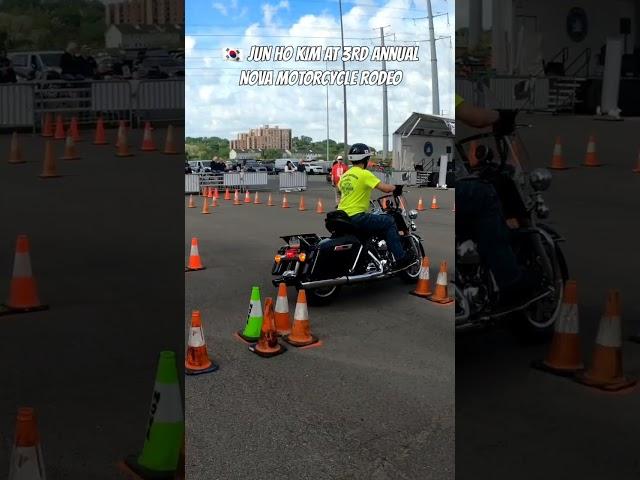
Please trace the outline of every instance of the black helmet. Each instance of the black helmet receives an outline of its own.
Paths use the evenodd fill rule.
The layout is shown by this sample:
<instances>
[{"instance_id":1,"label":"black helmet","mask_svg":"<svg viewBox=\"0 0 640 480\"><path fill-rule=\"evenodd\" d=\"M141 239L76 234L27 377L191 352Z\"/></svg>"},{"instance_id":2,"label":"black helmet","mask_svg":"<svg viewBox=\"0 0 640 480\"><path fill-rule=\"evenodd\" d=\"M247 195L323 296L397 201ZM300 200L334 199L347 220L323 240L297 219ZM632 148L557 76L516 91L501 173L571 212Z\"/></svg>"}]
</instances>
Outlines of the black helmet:
<instances>
[{"instance_id":1,"label":"black helmet","mask_svg":"<svg viewBox=\"0 0 640 480\"><path fill-rule=\"evenodd\" d=\"M364 144L360 143L355 143L357 144L352 145L348 153L348 158L351 163L358 163L367 161L371 156L371 152L368 146Z\"/></svg>"}]
</instances>

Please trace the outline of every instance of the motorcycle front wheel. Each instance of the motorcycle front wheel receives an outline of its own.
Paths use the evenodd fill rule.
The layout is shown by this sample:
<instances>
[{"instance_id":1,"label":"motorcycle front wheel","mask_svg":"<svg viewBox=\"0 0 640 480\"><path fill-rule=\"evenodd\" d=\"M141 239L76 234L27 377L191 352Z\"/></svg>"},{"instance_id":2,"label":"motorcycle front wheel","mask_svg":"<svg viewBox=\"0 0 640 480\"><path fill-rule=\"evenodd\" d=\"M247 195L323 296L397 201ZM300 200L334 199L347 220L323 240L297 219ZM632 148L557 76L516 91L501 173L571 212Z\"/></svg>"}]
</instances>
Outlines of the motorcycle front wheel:
<instances>
[{"instance_id":1,"label":"motorcycle front wheel","mask_svg":"<svg viewBox=\"0 0 640 480\"><path fill-rule=\"evenodd\" d=\"M411 246L407 247L406 250L407 254L412 255L413 258L419 260L409 268L400 272L400 276L403 281L410 284L416 283L419 276L422 260L424 256L424 250L422 246L414 237L410 237Z\"/></svg>"}]
</instances>

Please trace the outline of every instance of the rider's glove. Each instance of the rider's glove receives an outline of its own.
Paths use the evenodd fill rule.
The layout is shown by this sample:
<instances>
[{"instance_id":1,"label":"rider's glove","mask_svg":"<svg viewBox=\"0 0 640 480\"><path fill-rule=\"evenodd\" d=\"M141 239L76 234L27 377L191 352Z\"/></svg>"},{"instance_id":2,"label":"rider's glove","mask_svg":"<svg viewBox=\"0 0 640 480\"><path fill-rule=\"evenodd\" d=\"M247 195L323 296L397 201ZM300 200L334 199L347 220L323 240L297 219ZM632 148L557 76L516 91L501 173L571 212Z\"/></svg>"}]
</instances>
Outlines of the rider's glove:
<instances>
[{"instance_id":1,"label":"rider's glove","mask_svg":"<svg viewBox=\"0 0 640 480\"><path fill-rule=\"evenodd\" d=\"M493 126L493 130L496 135L501 136L508 136L514 133L515 129L516 110L510 110L498 109L499 118Z\"/></svg>"},{"instance_id":2,"label":"rider's glove","mask_svg":"<svg viewBox=\"0 0 640 480\"><path fill-rule=\"evenodd\" d=\"M393 193L394 196L401 196L403 193L403 185L396 185L394 190Z\"/></svg>"}]
</instances>

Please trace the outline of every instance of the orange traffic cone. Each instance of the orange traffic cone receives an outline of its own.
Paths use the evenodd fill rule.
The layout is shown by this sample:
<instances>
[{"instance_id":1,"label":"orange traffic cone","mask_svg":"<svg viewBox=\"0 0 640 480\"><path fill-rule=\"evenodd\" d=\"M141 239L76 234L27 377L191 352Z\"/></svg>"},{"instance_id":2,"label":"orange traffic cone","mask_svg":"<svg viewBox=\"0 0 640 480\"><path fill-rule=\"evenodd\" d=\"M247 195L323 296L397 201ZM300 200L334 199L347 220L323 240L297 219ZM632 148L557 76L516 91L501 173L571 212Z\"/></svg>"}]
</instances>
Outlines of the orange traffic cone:
<instances>
[{"instance_id":1,"label":"orange traffic cone","mask_svg":"<svg viewBox=\"0 0 640 480\"><path fill-rule=\"evenodd\" d=\"M169 125L167 129L164 148L163 153L169 155L173 155L178 154L174 139L174 129L172 125Z\"/></svg>"},{"instance_id":2,"label":"orange traffic cone","mask_svg":"<svg viewBox=\"0 0 640 480\"><path fill-rule=\"evenodd\" d=\"M195 208L196 206L194 202L193 195L191 194L190 193L189 200L187 208Z\"/></svg>"},{"instance_id":3,"label":"orange traffic cone","mask_svg":"<svg viewBox=\"0 0 640 480\"><path fill-rule=\"evenodd\" d=\"M25 407L18 408L14 445L10 461L8 480L45 480L46 476L35 412L33 408Z\"/></svg>"},{"instance_id":4,"label":"orange traffic cone","mask_svg":"<svg viewBox=\"0 0 640 480\"><path fill-rule=\"evenodd\" d=\"M319 198L317 202L316 209L316 213L319 214L323 214L324 212L323 204L321 199Z\"/></svg>"},{"instance_id":5,"label":"orange traffic cone","mask_svg":"<svg viewBox=\"0 0 640 480\"><path fill-rule=\"evenodd\" d=\"M238 189L235 189L234 196L234 201L233 205L242 205L242 203L239 198L239 193Z\"/></svg>"},{"instance_id":6,"label":"orange traffic cone","mask_svg":"<svg viewBox=\"0 0 640 480\"><path fill-rule=\"evenodd\" d=\"M272 195L270 192L268 198L267 206L275 206L275 205L272 199Z\"/></svg>"},{"instance_id":7,"label":"orange traffic cone","mask_svg":"<svg viewBox=\"0 0 640 480\"><path fill-rule=\"evenodd\" d=\"M532 363L532 367L561 376L571 376L584 368L582 357L579 330L579 318L577 296L577 282L569 279L564 286L563 302L560 309L558 318L554 326L554 334L548 354L544 360Z\"/></svg>"},{"instance_id":8,"label":"orange traffic cone","mask_svg":"<svg viewBox=\"0 0 640 480\"><path fill-rule=\"evenodd\" d=\"M205 197L206 196L208 198L213 198L213 192L211 188L212 187L205 187L207 188Z\"/></svg>"},{"instance_id":9,"label":"orange traffic cone","mask_svg":"<svg viewBox=\"0 0 640 480\"><path fill-rule=\"evenodd\" d=\"M272 298L269 297L265 299L263 314L263 320L260 337L257 343L249 346L249 350L262 357L269 358L283 353L286 351L285 347L279 344L275 324Z\"/></svg>"},{"instance_id":10,"label":"orange traffic cone","mask_svg":"<svg viewBox=\"0 0 640 480\"><path fill-rule=\"evenodd\" d=\"M442 261L440 265L440 270L437 277L435 291L428 299L434 302L442 304L447 304L453 302L453 300L448 294L448 286L447 265L447 261Z\"/></svg>"},{"instance_id":11,"label":"orange traffic cone","mask_svg":"<svg viewBox=\"0 0 640 480\"><path fill-rule=\"evenodd\" d=\"M282 208L290 208L289 205L286 195L286 194L287 193L283 194L282 204Z\"/></svg>"},{"instance_id":12,"label":"orange traffic cone","mask_svg":"<svg viewBox=\"0 0 640 480\"><path fill-rule=\"evenodd\" d=\"M608 293L605 312L600 322L595 348L592 359L592 365L588 370L576 376L577 381L585 385L608 391L616 391L632 387L637 383L637 378L624 375L622 361L622 341L620 311L620 293L616 290L610 290Z\"/></svg>"},{"instance_id":13,"label":"orange traffic cone","mask_svg":"<svg viewBox=\"0 0 640 480\"><path fill-rule=\"evenodd\" d=\"M584 166L591 167L597 167L601 166L601 165L597 157L595 135L591 134L588 140L587 148L584 162Z\"/></svg>"},{"instance_id":14,"label":"orange traffic cone","mask_svg":"<svg viewBox=\"0 0 640 480\"><path fill-rule=\"evenodd\" d=\"M418 281L416 287L415 291L409 292L413 295L426 298L432 295L430 280L430 263L429 258L425 256L422 260L422 262L419 273Z\"/></svg>"},{"instance_id":15,"label":"orange traffic cone","mask_svg":"<svg viewBox=\"0 0 640 480\"><path fill-rule=\"evenodd\" d=\"M208 199L209 198L205 197L203 199L203 206L201 212L203 214L208 214L210 213L208 209Z\"/></svg>"},{"instance_id":16,"label":"orange traffic cone","mask_svg":"<svg viewBox=\"0 0 640 480\"><path fill-rule=\"evenodd\" d=\"M640 150L639 148L638 154L636 166L631 170L635 173L640 173Z\"/></svg>"},{"instance_id":17,"label":"orange traffic cone","mask_svg":"<svg viewBox=\"0 0 640 480\"><path fill-rule=\"evenodd\" d=\"M224 200L229 201L227 200L231 200L231 196L229 188L227 187L225 191Z\"/></svg>"},{"instance_id":18,"label":"orange traffic cone","mask_svg":"<svg viewBox=\"0 0 640 480\"><path fill-rule=\"evenodd\" d=\"M120 142L120 138L121 136L126 134L127 132L126 120L120 120L118 129L116 137L116 147L119 147Z\"/></svg>"},{"instance_id":19,"label":"orange traffic cone","mask_svg":"<svg viewBox=\"0 0 640 480\"><path fill-rule=\"evenodd\" d=\"M431 205L430 208L433 209L439 209L439 207L437 203L437 199L435 194L432 199Z\"/></svg>"},{"instance_id":20,"label":"orange traffic cone","mask_svg":"<svg viewBox=\"0 0 640 480\"><path fill-rule=\"evenodd\" d=\"M146 121L144 129L143 142L141 148L142 151L153 151L158 150L153 139L151 126L150 122Z\"/></svg>"},{"instance_id":21,"label":"orange traffic cone","mask_svg":"<svg viewBox=\"0 0 640 480\"><path fill-rule=\"evenodd\" d=\"M81 140L81 136L79 130L78 120L76 116L72 116L72 118L70 124L68 135L72 137L74 142L80 142Z\"/></svg>"},{"instance_id":22,"label":"orange traffic cone","mask_svg":"<svg viewBox=\"0 0 640 480\"><path fill-rule=\"evenodd\" d=\"M192 237L191 245L190 254L188 265L185 269L185 271L195 271L202 270L206 268L203 264L199 252L199 246L197 237Z\"/></svg>"},{"instance_id":23,"label":"orange traffic cone","mask_svg":"<svg viewBox=\"0 0 640 480\"><path fill-rule=\"evenodd\" d=\"M251 198L249 190L247 189L245 193L244 203L251 203Z\"/></svg>"},{"instance_id":24,"label":"orange traffic cone","mask_svg":"<svg viewBox=\"0 0 640 480\"><path fill-rule=\"evenodd\" d=\"M61 158L63 160L75 160L80 159L80 156L78 155L74 140L69 131L66 139L64 152Z\"/></svg>"},{"instance_id":25,"label":"orange traffic cone","mask_svg":"<svg viewBox=\"0 0 640 480\"><path fill-rule=\"evenodd\" d=\"M29 248L29 243L27 235L18 235L16 245L12 278L10 284L10 288L9 299L5 305L0 306L0 313L4 314L17 313L23 313L46 310L50 307L40 302L38 291L35 279L32 274L30 255Z\"/></svg>"},{"instance_id":26,"label":"orange traffic cone","mask_svg":"<svg viewBox=\"0 0 640 480\"><path fill-rule=\"evenodd\" d=\"M117 146L117 151L116 156L121 157L130 157L134 155L129 150L127 136L127 132L126 128L120 128L119 131Z\"/></svg>"},{"instance_id":27,"label":"orange traffic cone","mask_svg":"<svg viewBox=\"0 0 640 480\"><path fill-rule=\"evenodd\" d=\"M22 152L20 146L17 132L13 132L10 147L8 162L10 164L17 164L26 163L26 160L23 159Z\"/></svg>"},{"instance_id":28,"label":"orange traffic cone","mask_svg":"<svg viewBox=\"0 0 640 480\"><path fill-rule=\"evenodd\" d=\"M274 314L275 320L275 327L279 335L289 334L291 331L291 320L289 312L289 306L287 294L287 285L282 281L279 285Z\"/></svg>"},{"instance_id":29,"label":"orange traffic cone","mask_svg":"<svg viewBox=\"0 0 640 480\"><path fill-rule=\"evenodd\" d=\"M304 200L304 196L302 195L301 194L300 198L298 210L301 211L306 211L306 206Z\"/></svg>"},{"instance_id":30,"label":"orange traffic cone","mask_svg":"<svg viewBox=\"0 0 640 480\"><path fill-rule=\"evenodd\" d=\"M56 115L56 123L55 128L54 139L58 140L66 138L63 118L61 114Z\"/></svg>"},{"instance_id":31,"label":"orange traffic cone","mask_svg":"<svg viewBox=\"0 0 640 480\"><path fill-rule=\"evenodd\" d=\"M289 335L284 335L283 338L286 342L294 346L299 347L308 346L319 342L318 338L311 334L305 290L300 288L294 315L294 319L291 332Z\"/></svg>"},{"instance_id":32,"label":"orange traffic cone","mask_svg":"<svg viewBox=\"0 0 640 480\"><path fill-rule=\"evenodd\" d=\"M210 206L214 208L218 207L218 205L217 200L215 196L212 197L212 202Z\"/></svg>"},{"instance_id":33,"label":"orange traffic cone","mask_svg":"<svg viewBox=\"0 0 640 480\"><path fill-rule=\"evenodd\" d=\"M217 187L215 187L214 192L214 197L215 199L219 199L219 191Z\"/></svg>"},{"instance_id":34,"label":"orange traffic cone","mask_svg":"<svg viewBox=\"0 0 640 480\"><path fill-rule=\"evenodd\" d=\"M44 117L42 131L41 137L53 137L54 135L53 127L52 122L52 117L51 113L46 113Z\"/></svg>"},{"instance_id":35,"label":"orange traffic cone","mask_svg":"<svg viewBox=\"0 0 640 480\"><path fill-rule=\"evenodd\" d=\"M40 178L55 178L60 177L57 171L55 158L54 157L53 144L51 140L47 140L45 147L45 156L43 164L43 169Z\"/></svg>"},{"instance_id":36,"label":"orange traffic cone","mask_svg":"<svg viewBox=\"0 0 640 480\"><path fill-rule=\"evenodd\" d=\"M424 208L423 199L421 195L419 198L419 199L416 211L422 211L426 210L425 206ZM432 204L432 209L433 207L433 202ZM434 197L435 199L435 196Z\"/></svg>"},{"instance_id":37,"label":"orange traffic cone","mask_svg":"<svg viewBox=\"0 0 640 480\"><path fill-rule=\"evenodd\" d=\"M97 121L96 126L95 134L93 144L96 145L107 145L108 143L106 139L106 134L104 124L103 116L99 116Z\"/></svg>"},{"instance_id":38,"label":"orange traffic cone","mask_svg":"<svg viewBox=\"0 0 640 480\"><path fill-rule=\"evenodd\" d=\"M549 168L556 170L563 170L568 169L565 163L562 151L562 146L560 137L558 136L555 141L553 152L551 164Z\"/></svg>"},{"instance_id":39,"label":"orange traffic cone","mask_svg":"<svg viewBox=\"0 0 640 480\"><path fill-rule=\"evenodd\" d=\"M260 200L258 192L256 190L254 201L253 203L256 204L262 204L261 200Z\"/></svg>"},{"instance_id":40,"label":"orange traffic cone","mask_svg":"<svg viewBox=\"0 0 640 480\"><path fill-rule=\"evenodd\" d=\"M193 310L191 318L191 324L185 363L185 373L188 375L195 375L209 373L218 370L219 366L210 359L208 355L205 339L202 330L202 322L199 310Z\"/></svg>"}]
</instances>

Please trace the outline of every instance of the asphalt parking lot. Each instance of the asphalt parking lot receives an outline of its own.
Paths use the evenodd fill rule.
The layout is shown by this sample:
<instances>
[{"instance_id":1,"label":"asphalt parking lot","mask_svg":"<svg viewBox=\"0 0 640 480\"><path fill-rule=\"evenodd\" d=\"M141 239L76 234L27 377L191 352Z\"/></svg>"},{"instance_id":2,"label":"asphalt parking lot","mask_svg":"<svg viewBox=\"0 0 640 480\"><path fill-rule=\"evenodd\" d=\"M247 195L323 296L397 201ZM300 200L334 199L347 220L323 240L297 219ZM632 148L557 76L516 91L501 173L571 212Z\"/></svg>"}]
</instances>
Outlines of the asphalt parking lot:
<instances>
[{"instance_id":1,"label":"asphalt parking lot","mask_svg":"<svg viewBox=\"0 0 640 480\"><path fill-rule=\"evenodd\" d=\"M260 286L263 299L277 294L271 283L273 256L281 244L280 235L311 232L324 233L324 216L313 211L318 198L322 198L326 211L333 205L333 192L323 176L310 177L309 190L304 193L308 212L297 212L299 194L289 193L290 210L262 205L235 206L223 200L209 215L200 214L201 197L195 198L198 208L186 209L184 248L186 260L192 235L198 237L200 253L207 270L186 273L184 318L187 328L192 308L202 311L205 335L210 355L220 366L218 372L186 379L187 470L191 479L266 478L315 479L452 479L454 475L454 349L453 306L441 307L407 293L413 288L396 279L345 288L330 306L309 308L312 332L323 341L322 347L300 350L291 347L282 356L266 359L254 355L232 335L244 326L252 285ZM421 193L427 206L436 192L441 209L422 212L416 222L433 265L445 259L453 266L454 190L412 189L406 194L410 205L415 207ZM295 308L295 290L289 289L290 312ZM274 201L280 206L280 194L274 194Z\"/></svg>"},{"instance_id":2,"label":"asphalt parking lot","mask_svg":"<svg viewBox=\"0 0 640 480\"><path fill-rule=\"evenodd\" d=\"M0 478L6 478L14 437L16 411L19 406L35 406L39 421L43 455L49 479L119 479L116 462L142 449L159 350L175 349L180 362L183 355L182 327L183 298L182 225L170 229L168 219L182 219L183 213L179 195L183 188L183 157L140 152L142 132L134 129L129 136L133 158L116 158L113 144L115 129L106 132L111 145L102 147L91 145L92 132L81 130L85 140L77 145L81 160L57 162L61 178L43 180L38 177L42 169L44 139L30 133L20 133L26 164L7 165L10 135L0 134L0 201L2 216L0 243L0 302L8 296L17 234L28 233L31 246L31 260L41 299L50 305L49 311L0 317ZM165 130L159 127L153 135L161 148ZM55 142L56 157L62 154L62 140ZM176 138L183 138L183 129L176 129Z\"/></svg>"},{"instance_id":3,"label":"asphalt parking lot","mask_svg":"<svg viewBox=\"0 0 640 480\"><path fill-rule=\"evenodd\" d=\"M529 362L545 356L547 345L521 345L503 329L491 332L458 337L456 343L456 479L537 479L541 478L620 479L638 478L640 464L635 439L640 425L637 413L640 407L638 388L627 393L607 394L529 368ZM578 282L580 324L583 353L586 363L590 362L599 320L604 310L606 289L619 288L622 300L622 327L624 336L640 329L640 307L637 301L637 272L640 264L634 250L640 241L637 213L640 207L640 175L630 172L637 162L639 142L637 138L638 120L628 119L623 122L603 122L590 119L531 115L522 118L535 127L520 131L533 168L550 164L555 136L561 135L566 163L574 168L554 173L552 186L545 196L551 211L550 222L567 240L563 247L569 266L570 276ZM624 341L623 360L626 373L636 375L640 372L640 345ZM596 133L598 155L605 166L597 168L582 167L588 136Z\"/></svg>"}]
</instances>

